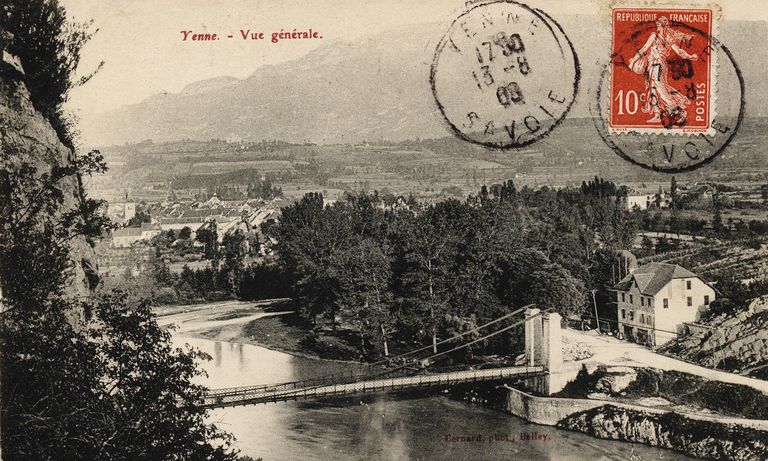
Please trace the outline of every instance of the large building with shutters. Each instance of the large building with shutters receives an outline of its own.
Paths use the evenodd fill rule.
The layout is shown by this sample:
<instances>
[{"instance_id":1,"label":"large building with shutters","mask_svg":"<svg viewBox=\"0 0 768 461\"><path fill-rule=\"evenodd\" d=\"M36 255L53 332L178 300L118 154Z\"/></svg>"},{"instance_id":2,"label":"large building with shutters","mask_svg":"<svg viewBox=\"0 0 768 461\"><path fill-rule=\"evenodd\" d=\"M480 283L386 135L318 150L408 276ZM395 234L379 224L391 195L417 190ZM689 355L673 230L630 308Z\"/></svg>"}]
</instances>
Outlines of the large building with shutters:
<instances>
[{"instance_id":1,"label":"large building with shutters","mask_svg":"<svg viewBox=\"0 0 768 461\"><path fill-rule=\"evenodd\" d=\"M635 269L617 284L613 287L616 297L619 334L626 339L649 345L661 345L672 339L681 332L686 322L696 322L715 298L715 290L698 276L692 272L678 265L663 263L649 263Z\"/></svg>"}]
</instances>

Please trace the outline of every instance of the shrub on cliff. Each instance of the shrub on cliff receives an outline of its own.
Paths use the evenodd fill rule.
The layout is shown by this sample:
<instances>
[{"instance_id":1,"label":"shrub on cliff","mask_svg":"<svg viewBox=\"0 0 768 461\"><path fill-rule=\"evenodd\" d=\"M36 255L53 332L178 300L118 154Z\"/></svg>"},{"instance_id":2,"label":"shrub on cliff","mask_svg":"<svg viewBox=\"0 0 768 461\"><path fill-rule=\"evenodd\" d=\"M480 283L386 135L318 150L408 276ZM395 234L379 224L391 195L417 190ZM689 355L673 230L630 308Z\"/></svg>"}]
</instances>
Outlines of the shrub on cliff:
<instances>
[{"instance_id":1,"label":"shrub on cliff","mask_svg":"<svg viewBox=\"0 0 768 461\"><path fill-rule=\"evenodd\" d=\"M15 34L9 51L20 59L25 72L25 83L30 93L33 104L49 121L67 147L73 148L74 127L65 114L63 106L67 99L70 90L87 82L99 69L78 78L76 74L82 47L94 35L90 30L92 23L77 23L68 21L64 7L60 5L58 0L5 0L0 13L0 28Z\"/></svg>"},{"instance_id":2,"label":"shrub on cliff","mask_svg":"<svg viewBox=\"0 0 768 461\"><path fill-rule=\"evenodd\" d=\"M72 324L67 316L82 303L66 295L64 288L71 268L68 242L100 222L78 214L89 210L78 208L61 214L64 197L59 183L68 177L59 171L53 175L42 174L23 160L23 152L18 152L14 163L9 162L0 176L0 276L3 295L0 317L0 395L3 459L235 459L229 448L230 437L204 421L206 411L195 406L204 390L190 381L201 373L195 361L203 356L197 352L172 348L169 333L158 326L147 304L129 305L124 295L110 294L97 301L85 301L87 311L92 313L93 321L85 324Z\"/></svg>"}]
</instances>

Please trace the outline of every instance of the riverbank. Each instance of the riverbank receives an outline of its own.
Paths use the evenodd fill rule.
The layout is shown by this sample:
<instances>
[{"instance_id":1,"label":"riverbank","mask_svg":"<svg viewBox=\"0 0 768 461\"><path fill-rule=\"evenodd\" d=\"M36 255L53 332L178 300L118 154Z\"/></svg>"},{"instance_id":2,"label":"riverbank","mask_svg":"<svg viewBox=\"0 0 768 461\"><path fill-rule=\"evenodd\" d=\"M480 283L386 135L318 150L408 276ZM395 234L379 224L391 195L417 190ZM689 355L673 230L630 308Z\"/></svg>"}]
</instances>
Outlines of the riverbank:
<instances>
[{"instance_id":1,"label":"riverbank","mask_svg":"<svg viewBox=\"0 0 768 461\"><path fill-rule=\"evenodd\" d=\"M164 327L173 327L175 336L253 345L303 358L346 363L360 363L356 358L356 351L341 339L329 337L311 337L308 333L308 326L302 324L290 299L275 299L254 302L236 301L228 301L195 305L162 306L154 309L159 324ZM347 351L341 354L334 351Z\"/></svg>"},{"instance_id":2,"label":"riverbank","mask_svg":"<svg viewBox=\"0 0 768 461\"><path fill-rule=\"evenodd\" d=\"M599 367L589 372L586 367L562 391L552 396L539 396L526 393L517 387L505 386L495 389L482 398L488 405L535 423L581 432L597 438L624 441L671 449L699 458L744 460L768 459L768 396L748 386L709 380L686 373L649 368L613 367Z\"/></svg>"}]
</instances>

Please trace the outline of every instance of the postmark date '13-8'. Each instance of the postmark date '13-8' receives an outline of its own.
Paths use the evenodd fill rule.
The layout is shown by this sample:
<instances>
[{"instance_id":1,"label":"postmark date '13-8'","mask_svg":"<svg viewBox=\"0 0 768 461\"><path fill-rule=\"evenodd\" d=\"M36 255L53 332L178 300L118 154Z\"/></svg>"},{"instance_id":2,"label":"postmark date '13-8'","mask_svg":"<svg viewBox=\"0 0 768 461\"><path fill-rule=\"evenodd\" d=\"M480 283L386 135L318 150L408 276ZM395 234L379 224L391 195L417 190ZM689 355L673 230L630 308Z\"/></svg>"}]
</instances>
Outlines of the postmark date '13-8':
<instances>
[{"instance_id":1,"label":"postmark date '13-8'","mask_svg":"<svg viewBox=\"0 0 768 461\"><path fill-rule=\"evenodd\" d=\"M431 81L433 92L439 108L454 133L463 139L490 147L505 148L520 147L536 141L553 129L566 115L575 97L579 75L578 62L572 46L558 24L543 12L516 2L501 1L477 4L456 19L438 46L432 66Z\"/></svg>"}]
</instances>

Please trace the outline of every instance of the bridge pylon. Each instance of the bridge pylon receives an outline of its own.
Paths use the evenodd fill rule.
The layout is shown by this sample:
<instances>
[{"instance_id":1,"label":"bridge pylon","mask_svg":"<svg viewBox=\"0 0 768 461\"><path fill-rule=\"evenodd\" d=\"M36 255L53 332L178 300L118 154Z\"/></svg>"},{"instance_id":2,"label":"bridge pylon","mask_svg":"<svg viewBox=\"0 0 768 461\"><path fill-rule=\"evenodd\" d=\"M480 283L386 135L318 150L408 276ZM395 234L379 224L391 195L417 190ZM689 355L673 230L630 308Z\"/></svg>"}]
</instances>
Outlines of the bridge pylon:
<instances>
[{"instance_id":1,"label":"bridge pylon","mask_svg":"<svg viewBox=\"0 0 768 461\"><path fill-rule=\"evenodd\" d=\"M542 366L547 372L546 376L534 378L532 385L541 393L549 394L559 391L558 387L555 383L561 380L551 378L559 373L563 367L562 348L561 317L558 313L550 312L542 312L536 308L528 308L525 313L526 318L525 325L525 345L526 365L531 366Z\"/></svg>"}]
</instances>

